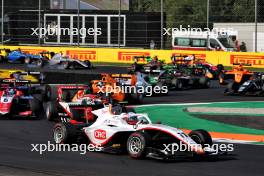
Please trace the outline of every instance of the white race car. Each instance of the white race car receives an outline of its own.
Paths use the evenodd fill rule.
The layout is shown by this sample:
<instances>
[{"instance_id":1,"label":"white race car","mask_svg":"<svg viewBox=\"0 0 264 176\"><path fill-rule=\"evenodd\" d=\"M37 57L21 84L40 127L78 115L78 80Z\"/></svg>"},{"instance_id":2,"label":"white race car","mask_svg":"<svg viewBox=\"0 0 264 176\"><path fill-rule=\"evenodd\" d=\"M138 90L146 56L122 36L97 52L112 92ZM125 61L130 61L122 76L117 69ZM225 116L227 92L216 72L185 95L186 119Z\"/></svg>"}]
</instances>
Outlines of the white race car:
<instances>
[{"instance_id":1,"label":"white race car","mask_svg":"<svg viewBox=\"0 0 264 176\"><path fill-rule=\"evenodd\" d=\"M173 159L185 156L190 157L211 156L220 155L217 151L212 148L212 139L209 133L204 130L194 130L188 135L176 128L160 124L156 124L152 123L147 114L139 114L132 112L127 112L127 108L120 106L111 106L103 108L91 112L98 118L94 122L87 124L78 123L75 121L71 121L67 123L57 123L54 127L53 136L56 144L73 144L86 142L89 144L93 144L96 146L100 146L101 151L106 152L115 153L123 151L127 151L132 158L138 159L148 157L159 159ZM183 145L186 147L186 151L175 151L176 146Z\"/></svg>"},{"instance_id":2,"label":"white race car","mask_svg":"<svg viewBox=\"0 0 264 176\"><path fill-rule=\"evenodd\" d=\"M61 53L47 52L43 52L33 58L26 57L25 62L28 66L29 67L33 66L40 67L48 66L49 68L68 69L89 69L93 68L92 63L88 60L86 60L82 61L77 59L73 59L68 56L65 56Z\"/></svg>"}]
</instances>

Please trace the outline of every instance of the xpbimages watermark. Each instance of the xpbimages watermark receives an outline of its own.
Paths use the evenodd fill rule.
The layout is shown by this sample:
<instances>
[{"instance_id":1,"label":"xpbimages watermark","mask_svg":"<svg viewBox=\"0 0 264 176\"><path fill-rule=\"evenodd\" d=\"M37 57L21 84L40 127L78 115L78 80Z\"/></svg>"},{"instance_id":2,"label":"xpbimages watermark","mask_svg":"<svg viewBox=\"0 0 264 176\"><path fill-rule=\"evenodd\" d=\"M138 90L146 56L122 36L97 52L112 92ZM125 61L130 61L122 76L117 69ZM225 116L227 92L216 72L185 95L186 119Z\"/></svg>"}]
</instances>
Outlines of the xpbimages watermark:
<instances>
[{"instance_id":1,"label":"xpbimages watermark","mask_svg":"<svg viewBox=\"0 0 264 176\"><path fill-rule=\"evenodd\" d=\"M72 36L80 36L80 38L85 38L88 36L93 36L98 35L96 36L102 35L102 31L101 28L79 28L81 29L75 28L60 28L56 26L51 27L49 24L46 28L31 28L32 31L31 35L42 36L40 37L49 36L59 36L63 35Z\"/></svg>"},{"instance_id":2,"label":"xpbimages watermark","mask_svg":"<svg viewBox=\"0 0 264 176\"><path fill-rule=\"evenodd\" d=\"M98 89L97 93L100 93L108 95L121 93L132 94L143 94L147 96L151 96L154 94L167 94L168 92L168 87L166 86L119 86L115 84L112 86L113 85L98 86Z\"/></svg>"},{"instance_id":3,"label":"xpbimages watermark","mask_svg":"<svg viewBox=\"0 0 264 176\"><path fill-rule=\"evenodd\" d=\"M197 28L191 27L189 24L187 27L183 27L181 24L179 28L163 28L163 35L166 35L171 36L176 33L179 32L182 34L187 35L202 35L206 33L208 33L220 34L224 35L228 32L234 32L236 31L232 28L212 28L214 29L206 28Z\"/></svg>"},{"instance_id":4,"label":"xpbimages watermark","mask_svg":"<svg viewBox=\"0 0 264 176\"><path fill-rule=\"evenodd\" d=\"M174 154L177 152L187 152L198 151L201 149L202 149L206 152L209 152L213 154L217 154L220 152L233 152L234 150L234 145L232 144L220 144L216 143L211 145L207 144L202 145L200 144L187 145L181 141L180 142L180 143L167 144L163 144L164 147L163 152L165 153L169 153Z\"/></svg>"},{"instance_id":5,"label":"xpbimages watermark","mask_svg":"<svg viewBox=\"0 0 264 176\"><path fill-rule=\"evenodd\" d=\"M49 141L48 142L47 144L31 144L31 152L37 152L41 155L47 152L77 152L82 155L86 154L88 152L102 151L102 147L92 144L54 144Z\"/></svg>"}]
</instances>

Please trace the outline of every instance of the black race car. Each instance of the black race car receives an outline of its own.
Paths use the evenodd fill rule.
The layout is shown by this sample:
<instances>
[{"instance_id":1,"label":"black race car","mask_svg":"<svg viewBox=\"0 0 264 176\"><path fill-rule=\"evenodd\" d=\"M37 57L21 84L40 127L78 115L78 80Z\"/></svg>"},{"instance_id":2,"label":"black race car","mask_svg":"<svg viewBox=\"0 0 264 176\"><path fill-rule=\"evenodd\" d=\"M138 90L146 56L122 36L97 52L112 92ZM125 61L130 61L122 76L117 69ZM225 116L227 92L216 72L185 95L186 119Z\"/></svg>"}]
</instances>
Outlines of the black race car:
<instances>
[{"instance_id":1,"label":"black race car","mask_svg":"<svg viewBox=\"0 0 264 176\"><path fill-rule=\"evenodd\" d=\"M238 89L237 95L245 95L260 96L264 96L264 73L255 73L252 78L247 81L244 82Z\"/></svg>"}]
</instances>

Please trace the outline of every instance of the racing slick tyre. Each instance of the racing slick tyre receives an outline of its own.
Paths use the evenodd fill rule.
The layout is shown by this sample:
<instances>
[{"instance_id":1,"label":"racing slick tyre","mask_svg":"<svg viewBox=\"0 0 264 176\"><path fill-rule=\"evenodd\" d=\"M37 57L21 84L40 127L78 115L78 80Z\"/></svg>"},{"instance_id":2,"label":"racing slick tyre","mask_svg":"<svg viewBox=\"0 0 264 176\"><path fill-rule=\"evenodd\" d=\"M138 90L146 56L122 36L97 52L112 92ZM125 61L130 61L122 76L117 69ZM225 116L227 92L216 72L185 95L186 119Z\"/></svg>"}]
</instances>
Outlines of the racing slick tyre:
<instances>
[{"instance_id":1,"label":"racing slick tyre","mask_svg":"<svg viewBox=\"0 0 264 176\"><path fill-rule=\"evenodd\" d=\"M25 65L26 64L30 64L31 63L31 59L28 57L27 56L24 60Z\"/></svg>"},{"instance_id":2,"label":"racing slick tyre","mask_svg":"<svg viewBox=\"0 0 264 176\"><path fill-rule=\"evenodd\" d=\"M43 65L43 60L41 59L37 59L36 62L37 67L42 67Z\"/></svg>"},{"instance_id":3,"label":"racing slick tyre","mask_svg":"<svg viewBox=\"0 0 264 176\"><path fill-rule=\"evenodd\" d=\"M225 74L222 72L220 72L218 76L219 84L222 85L226 85L227 83L224 78L225 78Z\"/></svg>"},{"instance_id":4,"label":"racing slick tyre","mask_svg":"<svg viewBox=\"0 0 264 176\"><path fill-rule=\"evenodd\" d=\"M211 135L205 130L199 129L198 130L194 130L189 133L189 135L197 144L201 144L203 146L201 147L206 147L206 145L212 146L213 142L212 141Z\"/></svg>"},{"instance_id":5,"label":"racing slick tyre","mask_svg":"<svg viewBox=\"0 0 264 176\"><path fill-rule=\"evenodd\" d=\"M50 101L46 103L45 108L45 115L48 121L52 121L56 119L57 117L57 103L54 101Z\"/></svg>"},{"instance_id":6,"label":"racing slick tyre","mask_svg":"<svg viewBox=\"0 0 264 176\"><path fill-rule=\"evenodd\" d=\"M43 100L46 101L52 101L57 100L58 94L57 92L58 88L56 85L46 85L45 87Z\"/></svg>"},{"instance_id":7,"label":"racing slick tyre","mask_svg":"<svg viewBox=\"0 0 264 176\"><path fill-rule=\"evenodd\" d=\"M183 87L183 83L180 79L174 78L172 80L172 84L175 88L177 90L181 90Z\"/></svg>"},{"instance_id":8,"label":"racing slick tyre","mask_svg":"<svg viewBox=\"0 0 264 176\"><path fill-rule=\"evenodd\" d=\"M62 62L63 69L68 69L70 67L70 63L66 61L67 62Z\"/></svg>"},{"instance_id":9,"label":"racing slick tyre","mask_svg":"<svg viewBox=\"0 0 264 176\"><path fill-rule=\"evenodd\" d=\"M0 63L4 62L5 59L4 56L0 56Z\"/></svg>"},{"instance_id":10,"label":"racing slick tyre","mask_svg":"<svg viewBox=\"0 0 264 176\"><path fill-rule=\"evenodd\" d=\"M144 159L148 153L147 152L147 147L149 147L151 143L151 138L147 133L141 132L133 132L129 137L127 141L127 149L129 156L135 159Z\"/></svg>"},{"instance_id":11,"label":"racing slick tyre","mask_svg":"<svg viewBox=\"0 0 264 176\"><path fill-rule=\"evenodd\" d=\"M228 83L228 84L226 89L224 93L225 95L229 95L232 94L237 93L240 86L239 83L237 83L233 81L234 82Z\"/></svg>"},{"instance_id":12,"label":"racing slick tyre","mask_svg":"<svg viewBox=\"0 0 264 176\"><path fill-rule=\"evenodd\" d=\"M41 103L38 99L34 98L32 99L30 99L29 102L30 108L34 116L36 116L36 118L39 118L40 113L41 109Z\"/></svg>"},{"instance_id":13,"label":"racing slick tyre","mask_svg":"<svg viewBox=\"0 0 264 176\"><path fill-rule=\"evenodd\" d=\"M92 67L91 62L89 60L85 60L84 62L88 67L90 70Z\"/></svg>"},{"instance_id":14,"label":"racing slick tyre","mask_svg":"<svg viewBox=\"0 0 264 176\"><path fill-rule=\"evenodd\" d=\"M224 66L222 64L218 64L217 67L219 74L223 69L224 71Z\"/></svg>"},{"instance_id":15,"label":"racing slick tyre","mask_svg":"<svg viewBox=\"0 0 264 176\"><path fill-rule=\"evenodd\" d=\"M153 92L156 94L168 95L168 90L169 90L168 86L161 82L158 82L155 87L159 87L160 93ZM166 92L163 92L164 91Z\"/></svg>"},{"instance_id":16,"label":"racing slick tyre","mask_svg":"<svg viewBox=\"0 0 264 176\"><path fill-rule=\"evenodd\" d=\"M53 132L53 136L55 143L60 144L72 144L76 142L78 140L76 139L77 129L76 130L75 126L70 123L57 123L54 127Z\"/></svg>"},{"instance_id":17,"label":"racing slick tyre","mask_svg":"<svg viewBox=\"0 0 264 176\"><path fill-rule=\"evenodd\" d=\"M210 80L209 79L205 77L201 77L200 79L199 77L199 85L203 88L210 88Z\"/></svg>"},{"instance_id":18,"label":"racing slick tyre","mask_svg":"<svg viewBox=\"0 0 264 176\"><path fill-rule=\"evenodd\" d=\"M264 95L264 85L262 85L261 89L258 95L259 96L263 97Z\"/></svg>"}]
</instances>

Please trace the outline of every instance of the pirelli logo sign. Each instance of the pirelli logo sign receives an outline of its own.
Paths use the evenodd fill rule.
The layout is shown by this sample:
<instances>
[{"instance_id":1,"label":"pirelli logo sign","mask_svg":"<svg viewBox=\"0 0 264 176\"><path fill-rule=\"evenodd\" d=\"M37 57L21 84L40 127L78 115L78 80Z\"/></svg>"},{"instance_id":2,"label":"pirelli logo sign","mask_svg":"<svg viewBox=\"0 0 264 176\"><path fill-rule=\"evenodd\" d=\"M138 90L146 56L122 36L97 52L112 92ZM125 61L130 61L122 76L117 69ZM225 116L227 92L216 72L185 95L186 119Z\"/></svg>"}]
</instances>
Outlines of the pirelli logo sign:
<instances>
[{"instance_id":1,"label":"pirelli logo sign","mask_svg":"<svg viewBox=\"0 0 264 176\"><path fill-rule=\"evenodd\" d=\"M148 52L118 52L118 61L126 61L130 62L128 61L133 61L134 56L150 56L150 53ZM140 62L144 63L145 61L145 59L143 58L140 60L137 61Z\"/></svg>"},{"instance_id":2,"label":"pirelli logo sign","mask_svg":"<svg viewBox=\"0 0 264 176\"><path fill-rule=\"evenodd\" d=\"M95 50L87 50L83 51L79 50L67 50L66 53L70 58L82 60L92 60L92 61L96 60L96 54L97 54Z\"/></svg>"},{"instance_id":3,"label":"pirelli logo sign","mask_svg":"<svg viewBox=\"0 0 264 176\"><path fill-rule=\"evenodd\" d=\"M40 49L26 49L28 48L24 49L25 48L21 49L22 52L31 54L36 55L42 52L46 52L48 50Z\"/></svg>"},{"instance_id":4,"label":"pirelli logo sign","mask_svg":"<svg viewBox=\"0 0 264 176\"><path fill-rule=\"evenodd\" d=\"M246 55L231 55L230 58L230 64L250 64L252 66L264 66L264 56L260 56Z\"/></svg>"}]
</instances>

